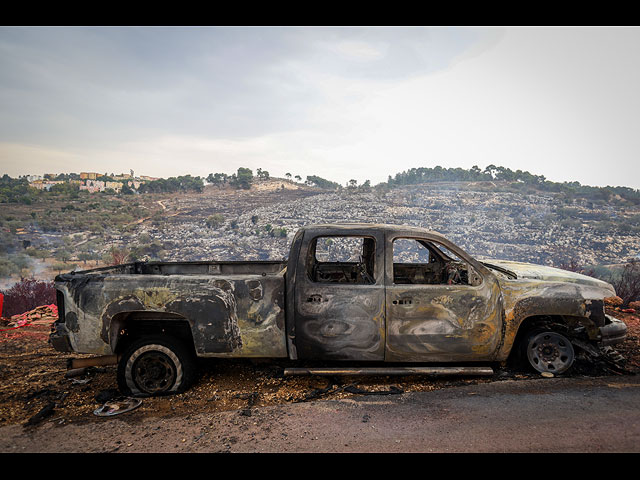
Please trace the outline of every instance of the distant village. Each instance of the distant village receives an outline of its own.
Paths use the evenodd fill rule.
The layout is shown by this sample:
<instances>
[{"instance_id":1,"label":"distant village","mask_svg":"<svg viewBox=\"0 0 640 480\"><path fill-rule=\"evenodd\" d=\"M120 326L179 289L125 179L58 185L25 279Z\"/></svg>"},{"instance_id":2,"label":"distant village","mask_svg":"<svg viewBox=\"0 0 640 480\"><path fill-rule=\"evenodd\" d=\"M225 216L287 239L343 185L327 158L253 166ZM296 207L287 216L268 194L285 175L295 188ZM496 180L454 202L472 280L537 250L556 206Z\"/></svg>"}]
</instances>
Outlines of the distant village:
<instances>
[{"instance_id":1,"label":"distant village","mask_svg":"<svg viewBox=\"0 0 640 480\"><path fill-rule=\"evenodd\" d=\"M53 185L66 183L78 185L80 190L84 190L90 193L103 192L110 189L120 194L124 184L137 191L142 183L157 180L160 178L147 176L135 176L132 169L129 173L122 173L118 175L110 175L93 172L80 172L79 178L57 179L61 176L55 174L31 175L26 176L30 186L37 189L49 191Z\"/></svg>"}]
</instances>

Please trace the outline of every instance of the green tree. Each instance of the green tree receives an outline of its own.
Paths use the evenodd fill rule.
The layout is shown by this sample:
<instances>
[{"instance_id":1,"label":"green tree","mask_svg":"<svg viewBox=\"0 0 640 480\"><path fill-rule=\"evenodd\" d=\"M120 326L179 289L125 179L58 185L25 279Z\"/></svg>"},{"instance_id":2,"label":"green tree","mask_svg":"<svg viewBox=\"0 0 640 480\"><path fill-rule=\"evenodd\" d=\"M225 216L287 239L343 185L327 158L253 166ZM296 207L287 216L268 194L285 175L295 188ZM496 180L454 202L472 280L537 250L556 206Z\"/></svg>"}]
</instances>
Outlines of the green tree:
<instances>
[{"instance_id":1,"label":"green tree","mask_svg":"<svg viewBox=\"0 0 640 480\"><path fill-rule=\"evenodd\" d=\"M253 179L253 173L251 169L243 167L238 167L237 173L232 181L233 185L237 188L250 189Z\"/></svg>"},{"instance_id":2,"label":"green tree","mask_svg":"<svg viewBox=\"0 0 640 480\"><path fill-rule=\"evenodd\" d=\"M86 265L88 260L90 260L94 258L93 254L92 254L88 252L81 252L77 255L79 260L83 261L84 265Z\"/></svg>"},{"instance_id":3,"label":"green tree","mask_svg":"<svg viewBox=\"0 0 640 480\"><path fill-rule=\"evenodd\" d=\"M59 260L64 263L66 263L70 260L71 256L71 252L66 248L60 248L56 253L55 258Z\"/></svg>"},{"instance_id":4,"label":"green tree","mask_svg":"<svg viewBox=\"0 0 640 480\"><path fill-rule=\"evenodd\" d=\"M142 184L138 191L141 193L163 193L186 192L192 191L197 192L202 192L204 185L202 178L189 175L174 177L170 177L166 179L160 179Z\"/></svg>"},{"instance_id":5,"label":"green tree","mask_svg":"<svg viewBox=\"0 0 640 480\"><path fill-rule=\"evenodd\" d=\"M342 188L340 184L325 179L314 175L310 175L312 176L307 176L307 183L310 185L314 185L320 188L334 190Z\"/></svg>"},{"instance_id":6,"label":"green tree","mask_svg":"<svg viewBox=\"0 0 640 480\"><path fill-rule=\"evenodd\" d=\"M229 178L228 174L222 173L214 173L216 174L211 174L207 177L207 181L212 184L219 186L226 184Z\"/></svg>"},{"instance_id":7,"label":"green tree","mask_svg":"<svg viewBox=\"0 0 640 480\"><path fill-rule=\"evenodd\" d=\"M56 263L52 265L52 268L57 271L58 275L59 274L64 270L65 271L69 271L73 270L76 266L75 264L61 263Z\"/></svg>"}]
</instances>

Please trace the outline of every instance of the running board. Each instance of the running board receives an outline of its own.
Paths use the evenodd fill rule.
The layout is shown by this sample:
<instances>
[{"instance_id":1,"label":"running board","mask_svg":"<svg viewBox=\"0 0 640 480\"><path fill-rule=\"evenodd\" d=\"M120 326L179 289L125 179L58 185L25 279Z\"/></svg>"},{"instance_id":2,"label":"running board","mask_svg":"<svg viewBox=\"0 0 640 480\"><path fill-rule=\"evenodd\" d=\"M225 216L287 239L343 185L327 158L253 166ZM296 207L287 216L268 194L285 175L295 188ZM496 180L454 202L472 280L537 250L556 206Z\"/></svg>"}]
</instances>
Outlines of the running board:
<instances>
[{"instance_id":1,"label":"running board","mask_svg":"<svg viewBox=\"0 0 640 480\"><path fill-rule=\"evenodd\" d=\"M330 376L338 376L343 375L348 376L381 375L387 376L394 375L423 375L432 376L465 375L479 376L486 375L493 375L495 371L490 367L463 367L402 367L370 368L287 368L283 371L285 376L307 375Z\"/></svg>"},{"instance_id":2,"label":"running board","mask_svg":"<svg viewBox=\"0 0 640 480\"><path fill-rule=\"evenodd\" d=\"M116 365L119 360L119 355L104 355L102 356L93 357L85 358L73 358L67 360L67 366L68 370L84 368L92 366L99 366Z\"/></svg>"}]
</instances>

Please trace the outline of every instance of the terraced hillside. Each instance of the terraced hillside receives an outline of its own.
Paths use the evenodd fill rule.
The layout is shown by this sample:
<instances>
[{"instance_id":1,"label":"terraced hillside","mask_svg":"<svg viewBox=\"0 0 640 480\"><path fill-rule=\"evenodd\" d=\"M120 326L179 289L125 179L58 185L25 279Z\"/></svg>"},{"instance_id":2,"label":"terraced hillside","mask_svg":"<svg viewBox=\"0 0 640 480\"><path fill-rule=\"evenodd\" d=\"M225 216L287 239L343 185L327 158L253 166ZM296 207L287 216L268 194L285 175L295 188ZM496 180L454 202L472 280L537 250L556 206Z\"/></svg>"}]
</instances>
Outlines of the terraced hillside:
<instances>
[{"instance_id":1,"label":"terraced hillside","mask_svg":"<svg viewBox=\"0 0 640 480\"><path fill-rule=\"evenodd\" d=\"M527 194L486 190L484 185L459 183L412 186L388 190L350 191L323 193L311 190L283 193L273 183L274 189L257 192L216 192L213 188L198 196L181 196L164 201L171 216L165 223L154 225L141 225L139 230L166 244L166 257L171 260L236 259L280 259L286 257L293 234L300 226L317 223L354 222L373 222L414 225L435 230L445 235L473 255L559 266L573 261L582 266L621 263L640 255L640 210L606 205L594 205L586 201L575 200L567 204L555 194ZM219 213L222 219L216 226L207 226L206 218Z\"/></svg>"},{"instance_id":2,"label":"terraced hillside","mask_svg":"<svg viewBox=\"0 0 640 480\"><path fill-rule=\"evenodd\" d=\"M497 258L558 266L591 266L621 264L640 255L640 207L623 201L595 201L556 193L531 190L516 191L498 182L444 182L389 188L383 185L372 188L347 188L336 191L328 191L281 179L255 181L250 190L207 186L202 193L164 193L110 196L80 195L76 198L65 198L42 205L5 204L0 215L3 249L0 253L0 264L12 260L22 268L10 277L0 271L0 290L22 276L51 280L57 272L137 260L230 260L281 259L287 257L291 240L299 227L313 223L372 222L415 225L438 231L477 257Z\"/></svg>"}]
</instances>

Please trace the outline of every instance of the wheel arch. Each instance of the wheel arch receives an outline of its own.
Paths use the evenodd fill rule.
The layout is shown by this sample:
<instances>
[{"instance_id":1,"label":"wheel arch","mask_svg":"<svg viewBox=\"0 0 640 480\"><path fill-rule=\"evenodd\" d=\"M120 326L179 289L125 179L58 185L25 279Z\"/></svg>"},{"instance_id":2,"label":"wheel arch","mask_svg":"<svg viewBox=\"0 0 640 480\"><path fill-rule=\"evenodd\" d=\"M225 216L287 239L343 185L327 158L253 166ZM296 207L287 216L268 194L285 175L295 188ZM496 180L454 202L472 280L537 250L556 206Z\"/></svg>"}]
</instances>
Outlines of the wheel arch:
<instances>
[{"instance_id":1,"label":"wheel arch","mask_svg":"<svg viewBox=\"0 0 640 480\"><path fill-rule=\"evenodd\" d=\"M113 316L110 327L110 342L113 353L118 354L122 352L134 341L142 336L153 335L167 335L181 340L184 345L195 353L192 328L191 322L185 317L176 313L145 311L131 311L127 312L121 312Z\"/></svg>"},{"instance_id":2,"label":"wheel arch","mask_svg":"<svg viewBox=\"0 0 640 480\"><path fill-rule=\"evenodd\" d=\"M578 332L586 341L596 339L598 334L598 328L594 321L587 317L560 315L532 315L523 319L519 326L511 346L510 352L507 360L510 361L517 359L520 346L530 332L536 329L544 328L571 336L575 336Z\"/></svg>"},{"instance_id":3,"label":"wheel arch","mask_svg":"<svg viewBox=\"0 0 640 480\"><path fill-rule=\"evenodd\" d=\"M131 342L123 343L123 351L118 361L117 376L118 387L123 394L137 396L154 396L169 395L181 393L190 387L197 378L197 365L195 353L186 343L173 334L166 335L166 332L161 334L155 333L146 333L133 337Z\"/></svg>"}]
</instances>

